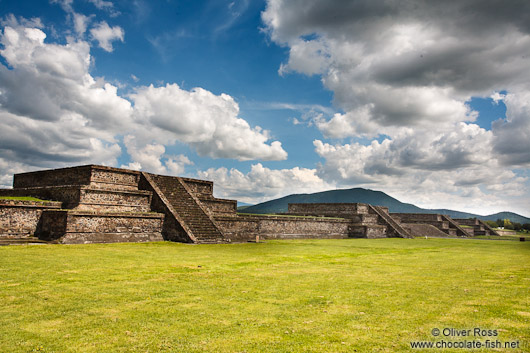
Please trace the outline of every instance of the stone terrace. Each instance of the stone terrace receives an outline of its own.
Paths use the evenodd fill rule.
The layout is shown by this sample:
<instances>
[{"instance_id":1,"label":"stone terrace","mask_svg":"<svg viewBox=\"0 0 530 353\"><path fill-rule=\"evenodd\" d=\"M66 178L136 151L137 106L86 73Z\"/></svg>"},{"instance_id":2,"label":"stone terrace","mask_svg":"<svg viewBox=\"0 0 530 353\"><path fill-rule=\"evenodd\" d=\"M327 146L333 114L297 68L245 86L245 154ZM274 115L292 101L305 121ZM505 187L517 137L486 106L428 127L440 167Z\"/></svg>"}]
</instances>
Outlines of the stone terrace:
<instances>
[{"instance_id":1,"label":"stone terrace","mask_svg":"<svg viewBox=\"0 0 530 353\"><path fill-rule=\"evenodd\" d=\"M281 215L237 215L237 201L213 197L213 182L179 177L158 175L144 172L94 165L74 167L25 173L15 175L12 189L0 190L0 243L43 241L65 243L169 241L193 243L225 243L233 241L253 241L259 238L370 238L395 237L412 238L411 230L429 229L430 233L435 233L433 226L449 235L468 236L480 233L484 227L482 223L467 224L465 220L458 220L463 227L445 215L389 214L387 208L360 203L308 204L289 204L289 213ZM4 200L1 196L32 196L46 201L34 201ZM423 224L431 226L410 226Z\"/></svg>"}]
</instances>

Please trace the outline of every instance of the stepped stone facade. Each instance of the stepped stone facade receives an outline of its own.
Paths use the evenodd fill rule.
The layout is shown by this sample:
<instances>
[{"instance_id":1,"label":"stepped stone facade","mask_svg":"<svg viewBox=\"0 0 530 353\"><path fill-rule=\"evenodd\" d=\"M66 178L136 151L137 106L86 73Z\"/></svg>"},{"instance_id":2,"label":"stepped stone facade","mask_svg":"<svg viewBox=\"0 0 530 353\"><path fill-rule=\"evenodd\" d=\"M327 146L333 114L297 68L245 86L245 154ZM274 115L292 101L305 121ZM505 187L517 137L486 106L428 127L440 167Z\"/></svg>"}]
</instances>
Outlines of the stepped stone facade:
<instances>
[{"instance_id":1,"label":"stepped stone facade","mask_svg":"<svg viewBox=\"0 0 530 353\"><path fill-rule=\"evenodd\" d=\"M410 225L411 224L426 224L431 225L435 227L449 236L454 236L467 237L474 236L465 228L461 227L459 223L458 223L447 215L435 214L404 213L391 213L391 216L398 222Z\"/></svg>"},{"instance_id":2,"label":"stepped stone facade","mask_svg":"<svg viewBox=\"0 0 530 353\"><path fill-rule=\"evenodd\" d=\"M13 188L0 190L0 243L33 242L75 243L160 241L165 240L190 243L222 243L252 241L257 239L318 238L352 238L413 237L413 227L404 227L401 222L404 217L409 224L427 223L448 234L470 236L457 223L445 216L438 215L408 216L404 214L389 214L387 208L358 203L316 204L290 204L288 213L280 215L255 215L237 214L237 201L213 197L213 182L203 180L159 175L131 170L92 165L75 167L16 174L14 178ZM466 230L475 229L474 234L480 234L485 227L480 221L469 225L463 220L459 220ZM26 201L1 199L7 196L30 196L49 201Z\"/></svg>"},{"instance_id":3,"label":"stepped stone facade","mask_svg":"<svg viewBox=\"0 0 530 353\"><path fill-rule=\"evenodd\" d=\"M486 236L492 235L499 236L500 234L483 221L475 218L470 219L454 219L454 221L467 231L470 235L474 236L483 235L488 235Z\"/></svg>"}]
</instances>

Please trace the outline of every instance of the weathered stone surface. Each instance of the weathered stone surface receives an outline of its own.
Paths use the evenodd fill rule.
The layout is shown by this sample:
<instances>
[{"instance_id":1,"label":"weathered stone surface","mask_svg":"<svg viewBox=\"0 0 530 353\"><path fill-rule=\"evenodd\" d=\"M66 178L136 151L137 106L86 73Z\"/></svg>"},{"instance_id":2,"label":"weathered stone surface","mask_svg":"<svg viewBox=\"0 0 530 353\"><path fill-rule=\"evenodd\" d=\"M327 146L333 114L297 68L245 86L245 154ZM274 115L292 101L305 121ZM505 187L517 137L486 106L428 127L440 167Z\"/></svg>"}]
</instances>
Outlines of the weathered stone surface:
<instances>
[{"instance_id":1,"label":"weathered stone surface","mask_svg":"<svg viewBox=\"0 0 530 353\"><path fill-rule=\"evenodd\" d=\"M199 198L200 202L207 208L212 215L217 216L235 216L237 213L237 201L233 200L228 200L213 198Z\"/></svg>"},{"instance_id":2,"label":"weathered stone surface","mask_svg":"<svg viewBox=\"0 0 530 353\"><path fill-rule=\"evenodd\" d=\"M339 217L346 218L359 217L357 215L368 214L368 205L360 203L292 203L288 205L288 213L291 214L311 216L318 216Z\"/></svg>"},{"instance_id":3,"label":"weathered stone surface","mask_svg":"<svg viewBox=\"0 0 530 353\"><path fill-rule=\"evenodd\" d=\"M391 213L392 217L398 218L404 223L412 223L429 224L437 228L447 234L451 236L471 236L474 235L467 232L467 231L459 226L457 222L456 222L447 215L435 214L406 213L405 213Z\"/></svg>"},{"instance_id":4,"label":"weathered stone surface","mask_svg":"<svg viewBox=\"0 0 530 353\"><path fill-rule=\"evenodd\" d=\"M188 188L192 193L198 197L213 197L213 182L203 180L187 178L179 178Z\"/></svg>"},{"instance_id":5,"label":"weathered stone surface","mask_svg":"<svg viewBox=\"0 0 530 353\"><path fill-rule=\"evenodd\" d=\"M175 224L178 223L185 232L190 241L201 243L218 243L227 241L216 223L211 213L199 200L196 195L188 186L184 180L178 177L174 177L142 173L142 181L140 187L147 189L155 194L160 201L161 209L156 211L164 212L167 218L173 219Z\"/></svg>"},{"instance_id":6,"label":"weathered stone surface","mask_svg":"<svg viewBox=\"0 0 530 353\"><path fill-rule=\"evenodd\" d=\"M413 236L418 237L447 237L448 234L440 230L436 227L432 225L428 224L416 223L403 223L402 226L410 232Z\"/></svg>"},{"instance_id":7,"label":"weathered stone surface","mask_svg":"<svg viewBox=\"0 0 530 353\"><path fill-rule=\"evenodd\" d=\"M31 188L51 186L86 185L91 185L95 187L110 187L114 189L126 189L133 190L137 188L140 173L136 171L93 165L82 166L24 173L14 175L13 189L26 188Z\"/></svg>"},{"instance_id":8,"label":"weathered stone surface","mask_svg":"<svg viewBox=\"0 0 530 353\"><path fill-rule=\"evenodd\" d=\"M487 224L481 220L474 218L468 219L452 219L461 226L467 226L472 228L466 228L467 232L474 236L477 235L499 235L499 233L492 228Z\"/></svg>"},{"instance_id":9,"label":"weathered stone surface","mask_svg":"<svg viewBox=\"0 0 530 353\"><path fill-rule=\"evenodd\" d=\"M76 209L83 210L97 210L118 211L141 212L146 212L150 211L150 204L152 193L148 191L132 190L123 190L101 189L90 187L84 187L80 189L80 196L79 203L76 207Z\"/></svg>"},{"instance_id":10,"label":"weathered stone surface","mask_svg":"<svg viewBox=\"0 0 530 353\"><path fill-rule=\"evenodd\" d=\"M59 209L62 204L55 202L42 202L32 201L10 200L0 199L0 239L4 238L19 237L33 237L37 233L42 212L47 209Z\"/></svg>"},{"instance_id":11,"label":"weathered stone surface","mask_svg":"<svg viewBox=\"0 0 530 353\"><path fill-rule=\"evenodd\" d=\"M13 184L13 189L26 188L31 188L48 186L81 185L88 185L90 182L91 166L78 166L80 167L64 168L58 169L15 174Z\"/></svg>"},{"instance_id":12,"label":"weathered stone surface","mask_svg":"<svg viewBox=\"0 0 530 353\"><path fill-rule=\"evenodd\" d=\"M427 222L441 222L443 217L439 214L431 214L409 213L392 213L392 216L396 216L400 218L402 222L406 223Z\"/></svg>"},{"instance_id":13,"label":"weathered stone surface","mask_svg":"<svg viewBox=\"0 0 530 353\"><path fill-rule=\"evenodd\" d=\"M413 237L404 229L389 215L387 207L374 206L362 203L295 203L289 205L289 214L304 215L335 217L350 219L355 223L354 232L355 236L375 238L376 237L399 237L408 238Z\"/></svg>"},{"instance_id":14,"label":"weathered stone surface","mask_svg":"<svg viewBox=\"0 0 530 353\"><path fill-rule=\"evenodd\" d=\"M113 168L96 166L92 166L91 173L91 186L101 188L119 190L138 190L138 184L140 176L139 172L135 171Z\"/></svg>"},{"instance_id":15,"label":"weathered stone surface","mask_svg":"<svg viewBox=\"0 0 530 353\"><path fill-rule=\"evenodd\" d=\"M128 241L148 241L165 239L173 241L207 243L256 240L257 235L263 239L280 238L333 238L366 237L372 238L397 236L408 237L406 230L401 229L398 217L390 218L387 208L358 203L320 204L289 204L290 217L237 215L237 201L214 198L212 181L156 175L129 170L92 165L19 174L14 176L14 189L0 191L0 195L35 196L44 199L61 201L63 210L41 209L39 214L29 212L18 218L28 225L25 229L26 234L37 234L43 239L72 243ZM453 222L442 217L437 222L449 232L459 232L458 226L449 227ZM7 228L11 229L11 223L5 222ZM308 217L295 217L291 215L300 215ZM147 213L153 211L165 214Z\"/></svg>"},{"instance_id":16,"label":"weathered stone surface","mask_svg":"<svg viewBox=\"0 0 530 353\"><path fill-rule=\"evenodd\" d=\"M357 225L355 224L350 227L350 231L353 237L364 238L383 238L387 237L387 228L382 225Z\"/></svg>"},{"instance_id":17,"label":"weathered stone surface","mask_svg":"<svg viewBox=\"0 0 530 353\"><path fill-rule=\"evenodd\" d=\"M163 240L161 232L164 215L155 213L130 213L108 212L104 213L98 212L88 212L69 210L49 210L43 212L42 217L41 234L41 238L47 240L58 240L63 243L109 242L122 241L144 241Z\"/></svg>"},{"instance_id":18,"label":"weathered stone surface","mask_svg":"<svg viewBox=\"0 0 530 353\"><path fill-rule=\"evenodd\" d=\"M297 217L277 216L240 215L236 217L216 217L216 221L222 231L231 241L236 242L255 240L256 236L265 239L283 239L306 238L347 238L352 236L350 228L352 221L344 219L334 219L313 217L307 218Z\"/></svg>"}]
</instances>

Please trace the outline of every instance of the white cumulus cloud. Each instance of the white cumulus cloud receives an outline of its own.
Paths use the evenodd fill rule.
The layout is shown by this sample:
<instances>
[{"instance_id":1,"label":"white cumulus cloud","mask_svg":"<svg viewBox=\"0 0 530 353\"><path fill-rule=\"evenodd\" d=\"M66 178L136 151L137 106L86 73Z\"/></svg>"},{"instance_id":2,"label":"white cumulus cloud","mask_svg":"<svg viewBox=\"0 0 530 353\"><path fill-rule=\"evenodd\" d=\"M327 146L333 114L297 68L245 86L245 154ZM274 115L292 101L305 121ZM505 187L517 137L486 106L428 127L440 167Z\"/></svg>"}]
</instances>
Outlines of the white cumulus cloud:
<instances>
[{"instance_id":1,"label":"white cumulus cloud","mask_svg":"<svg viewBox=\"0 0 530 353\"><path fill-rule=\"evenodd\" d=\"M129 167L174 175L184 173L186 167L194 164L186 156L167 154L167 147L178 142L188 144L201 155L217 158L280 160L287 156L279 141L271 141L271 133L258 127L252 127L239 116L239 105L227 94L216 95L202 88L187 91L172 83L162 87L144 86L135 88L132 95L124 97L119 94L118 88L102 78L96 78L89 74L93 63L89 43L80 39L69 38L67 44L47 43L47 37L39 20L18 20L11 16L4 26L0 38L0 52L5 64L0 64L0 179L2 186L9 186L12 173L38 169L90 163L115 165L123 152L119 144L121 136L131 160Z\"/></svg>"},{"instance_id":2,"label":"white cumulus cloud","mask_svg":"<svg viewBox=\"0 0 530 353\"><path fill-rule=\"evenodd\" d=\"M318 176L342 185L369 185L387 190L409 190L404 195L427 195L423 203L433 205L437 194L440 200L452 200L455 206L466 205L473 194L477 210L489 200L494 203L517 190L521 196L528 191L528 182L518 168L527 168L530 164L530 110L528 105L530 85L526 75L530 70L530 29L528 18L530 3L495 0L484 6L483 2L473 0L429 2L419 0L391 1L291 0L269 0L262 17L271 40L289 49L287 61L280 64L279 74L320 75L324 87L334 92L334 105L342 111L331 116L316 116L312 121L327 139L373 139L372 143L315 142L316 152L325 160L318 170ZM507 104L507 116L482 130L475 123L478 113L470 109L468 102L474 97L492 97L494 102ZM530 208L530 203L511 198L520 209Z\"/></svg>"},{"instance_id":3,"label":"white cumulus cloud","mask_svg":"<svg viewBox=\"0 0 530 353\"><path fill-rule=\"evenodd\" d=\"M134 103L135 117L140 126L149 126L150 129L142 128L136 132L137 140L155 140L161 143L170 143L176 140L188 144L197 150L200 155L215 158L232 158L240 160L282 160L287 158L287 153L282 149L280 141L273 141L267 145L271 133L258 127L253 128L243 119L238 117L239 107L232 97L226 94L216 95L202 88L196 88L189 91L181 89L177 84L169 84L157 88L152 85L145 87L139 87L131 97Z\"/></svg>"},{"instance_id":4,"label":"white cumulus cloud","mask_svg":"<svg viewBox=\"0 0 530 353\"><path fill-rule=\"evenodd\" d=\"M241 201L249 203L256 203L284 196L295 193L309 193L326 190L334 188L332 184L327 183L318 176L315 169L311 169L295 167L296 168L275 170L265 167L260 163L252 165L250 172L245 174L237 169L217 168L219 169L211 168L205 171L198 172L198 177L208 180L214 181L215 185L214 190L214 194L218 197L222 197L235 198Z\"/></svg>"},{"instance_id":5,"label":"white cumulus cloud","mask_svg":"<svg viewBox=\"0 0 530 353\"><path fill-rule=\"evenodd\" d=\"M90 29L90 33L93 39L96 40L101 48L108 52L112 52L113 50L112 42L118 40L122 42L124 41L124 32L121 27L117 26L110 27L107 22L103 21Z\"/></svg>"}]
</instances>

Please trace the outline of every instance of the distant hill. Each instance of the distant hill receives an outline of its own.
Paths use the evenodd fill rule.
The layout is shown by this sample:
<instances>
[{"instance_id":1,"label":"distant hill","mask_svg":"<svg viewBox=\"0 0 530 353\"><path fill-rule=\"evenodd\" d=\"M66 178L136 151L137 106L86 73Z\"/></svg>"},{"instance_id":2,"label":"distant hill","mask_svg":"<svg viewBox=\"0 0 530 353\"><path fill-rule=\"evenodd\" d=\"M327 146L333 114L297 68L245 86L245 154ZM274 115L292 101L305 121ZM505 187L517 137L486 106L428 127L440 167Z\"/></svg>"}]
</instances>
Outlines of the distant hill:
<instances>
[{"instance_id":1,"label":"distant hill","mask_svg":"<svg viewBox=\"0 0 530 353\"><path fill-rule=\"evenodd\" d=\"M243 208L249 207L254 205L238 201L237 202L237 207L238 209Z\"/></svg>"},{"instance_id":2,"label":"distant hill","mask_svg":"<svg viewBox=\"0 0 530 353\"><path fill-rule=\"evenodd\" d=\"M512 212L508 212L504 211L506 212L500 212L495 214L484 216L477 216L477 218L494 221L498 219L508 219L512 222L515 222L523 224L526 223L530 223L530 218L528 218Z\"/></svg>"},{"instance_id":3,"label":"distant hill","mask_svg":"<svg viewBox=\"0 0 530 353\"><path fill-rule=\"evenodd\" d=\"M453 218L471 218L475 217L484 220L510 219L511 222L526 223L530 223L530 219L511 212L503 212L485 216L452 210L444 209L424 209L411 204L401 202L383 192L360 188L354 188L350 189L343 189L333 190L309 194L294 194L241 209L238 211L244 213L254 213L258 214L273 213L283 213L288 212L288 203L351 203L356 202L388 207L390 212L407 213L431 213L446 214Z\"/></svg>"}]
</instances>

